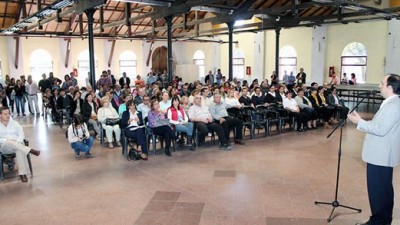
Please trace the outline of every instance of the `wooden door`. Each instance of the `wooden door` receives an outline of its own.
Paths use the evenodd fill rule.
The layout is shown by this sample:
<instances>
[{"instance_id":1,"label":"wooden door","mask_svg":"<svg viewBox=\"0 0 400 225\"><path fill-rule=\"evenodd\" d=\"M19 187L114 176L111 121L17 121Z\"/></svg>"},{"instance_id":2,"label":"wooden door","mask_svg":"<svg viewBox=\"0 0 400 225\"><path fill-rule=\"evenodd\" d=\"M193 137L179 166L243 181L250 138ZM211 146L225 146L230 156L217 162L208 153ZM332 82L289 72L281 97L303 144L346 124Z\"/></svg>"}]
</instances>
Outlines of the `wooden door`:
<instances>
[{"instance_id":1,"label":"wooden door","mask_svg":"<svg viewBox=\"0 0 400 225\"><path fill-rule=\"evenodd\" d=\"M159 46L161 47L156 48L153 53L152 56L152 68L156 71L162 71L167 70L168 59L167 54L167 47L163 46Z\"/></svg>"}]
</instances>

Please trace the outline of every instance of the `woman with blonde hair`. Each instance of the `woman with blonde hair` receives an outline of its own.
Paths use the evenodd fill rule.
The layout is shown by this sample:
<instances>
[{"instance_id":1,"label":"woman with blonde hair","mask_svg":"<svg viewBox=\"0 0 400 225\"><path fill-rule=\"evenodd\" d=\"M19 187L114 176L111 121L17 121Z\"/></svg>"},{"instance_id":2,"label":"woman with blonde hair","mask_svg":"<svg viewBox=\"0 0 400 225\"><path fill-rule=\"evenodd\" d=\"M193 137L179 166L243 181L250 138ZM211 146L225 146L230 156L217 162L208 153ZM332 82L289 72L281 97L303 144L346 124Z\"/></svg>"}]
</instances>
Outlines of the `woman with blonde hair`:
<instances>
[{"instance_id":1,"label":"woman with blonde hair","mask_svg":"<svg viewBox=\"0 0 400 225\"><path fill-rule=\"evenodd\" d=\"M227 94L226 98L225 99L225 103L227 108L241 108L242 106L239 101L238 98L235 97L235 91L234 89L230 89Z\"/></svg>"},{"instance_id":2,"label":"woman with blonde hair","mask_svg":"<svg viewBox=\"0 0 400 225\"><path fill-rule=\"evenodd\" d=\"M101 100L103 107L99 108L97 115L98 121L101 123L102 127L106 132L106 134L107 140L109 144L109 148L114 148L113 143L113 132L115 133L116 145L121 148L120 137L121 139L121 131L119 125L119 116L116 110L112 107L110 103L110 99L107 97L103 97Z\"/></svg>"}]
</instances>

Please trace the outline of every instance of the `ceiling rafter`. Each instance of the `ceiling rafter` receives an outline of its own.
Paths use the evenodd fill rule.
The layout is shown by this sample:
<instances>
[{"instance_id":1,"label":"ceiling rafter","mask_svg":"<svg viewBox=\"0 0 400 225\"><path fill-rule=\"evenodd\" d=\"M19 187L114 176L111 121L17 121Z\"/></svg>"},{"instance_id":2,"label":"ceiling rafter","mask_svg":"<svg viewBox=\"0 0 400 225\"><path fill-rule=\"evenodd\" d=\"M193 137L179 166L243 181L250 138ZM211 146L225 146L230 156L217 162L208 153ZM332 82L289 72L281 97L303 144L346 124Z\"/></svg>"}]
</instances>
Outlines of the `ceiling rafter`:
<instances>
[{"instance_id":1,"label":"ceiling rafter","mask_svg":"<svg viewBox=\"0 0 400 225\"><path fill-rule=\"evenodd\" d=\"M99 12L95 14L94 30L97 37L113 37L130 38L131 33L133 37L152 38L165 38L167 26L164 17L173 16L173 23L172 28L174 37L179 37L196 34L196 28L201 24L222 24L238 20L248 20L255 16L263 20L262 25L248 21L249 25L234 28L236 32L241 32L260 29L268 29L275 26L290 27L316 24L321 23L341 23L340 19L351 21L359 19L368 20L400 18L399 12L391 8L383 9L360 4L367 1L333 0L215 0L168 0L172 7L165 7L135 3L131 4L130 17L126 19L125 2L107 0L103 6L104 26L104 33L100 32L99 19ZM74 12L77 8L78 3L63 8L60 14L61 23L56 22L57 17L54 12L42 19L40 23L44 29L37 29L39 22L28 23L28 27L17 27L16 31L22 34L35 33L41 34L48 33L62 35L86 35L87 19L82 20L82 34L80 30L80 23L76 18L79 14ZM0 7L5 9L0 21L0 32L27 20L18 20L26 17L30 18L37 13L38 8L37 4L38 0L0 0ZM223 33L227 31L221 28L208 31L200 30L199 35ZM61 0L42 0L43 8L50 7ZM338 6L343 7L342 16L338 16ZM131 27L130 33L127 24ZM89 0L92 2L101 0ZM125 22L129 18L129 23Z\"/></svg>"}]
</instances>

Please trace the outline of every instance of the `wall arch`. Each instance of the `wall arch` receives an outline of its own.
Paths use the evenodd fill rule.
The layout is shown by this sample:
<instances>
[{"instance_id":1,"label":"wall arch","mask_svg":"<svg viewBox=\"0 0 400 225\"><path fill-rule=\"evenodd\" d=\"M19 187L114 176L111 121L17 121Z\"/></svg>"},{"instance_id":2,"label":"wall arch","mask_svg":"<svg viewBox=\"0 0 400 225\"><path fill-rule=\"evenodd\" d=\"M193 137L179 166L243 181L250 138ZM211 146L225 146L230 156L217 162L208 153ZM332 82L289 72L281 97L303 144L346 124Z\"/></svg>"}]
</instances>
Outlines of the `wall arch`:
<instances>
[{"instance_id":1,"label":"wall arch","mask_svg":"<svg viewBox=\"0 0 400 225\"><path fill-rule=\"evenodd\" d=\"M48 73L53 72L53 58L51 54L47 51L43 49L37 49L32 52L29 58L29 62L30 74L32 75L32 79L37 82L39 82L42 78L42 74L45 73L48 77Z\"/></svg>"}]
</instances>

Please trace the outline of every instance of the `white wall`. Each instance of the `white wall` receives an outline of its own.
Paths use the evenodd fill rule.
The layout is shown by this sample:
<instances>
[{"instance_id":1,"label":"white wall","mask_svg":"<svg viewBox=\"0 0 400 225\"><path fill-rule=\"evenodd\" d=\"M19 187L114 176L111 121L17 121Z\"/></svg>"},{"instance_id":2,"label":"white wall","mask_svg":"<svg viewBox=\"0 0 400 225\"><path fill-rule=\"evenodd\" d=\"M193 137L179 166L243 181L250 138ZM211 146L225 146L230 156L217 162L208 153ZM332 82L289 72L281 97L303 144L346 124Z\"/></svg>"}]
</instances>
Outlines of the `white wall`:
<instances>
[{"instance_id":1,"label":"white wall","mask_svg":"<svg viewBox=\"0 0 400 225\"><path fill-rule=\"evenodd\" d=\"M390 20L388 24L388 33L387 42L386 53L385 70L385 74L391 73L400 74L400 65L399 61L400 51L400 21L398 20Z\"/></svg>"},{"instance_id":2,"label":"white wall","mask_svg":"<svg viewBox=\"0 0 400 225\"><path fill-rule=\"evenodd\" d=\"M367 49L368 58L367 59L366 83L377 84L381 81L381 79L384 74L385 65L384 65L386 54L388 25L387 21L376 21L372 22L367 22L355 24L355 23L344 25L334 25L328 26L327 45L327 54L325 66L325 81L329 81L328 72L328 66L334 66L336 74L340 74L341 60L342 51L350 42L358 42L363 44Z\"/></svg>"},{"instance_id":3,"label":"white wall","mask_svg":"<svg viewBox=\"0 0 400 225\"><path fill-rule=\"evenodd\" d=\"M307 83L314 79L312 74L310 74L311 69L312 35L312 28L292 28L290 29L282 29L280 33L280 43L279 50L283 47L288 45L294 47L297 53L297 71L298 73L300 68L304 68L304 71L307 75ZM270 76L275 69L275 50L276 36L275 31L266 31L266 50L265 70L268 78L270 81Z\"/></svg>"}]
</instances>

